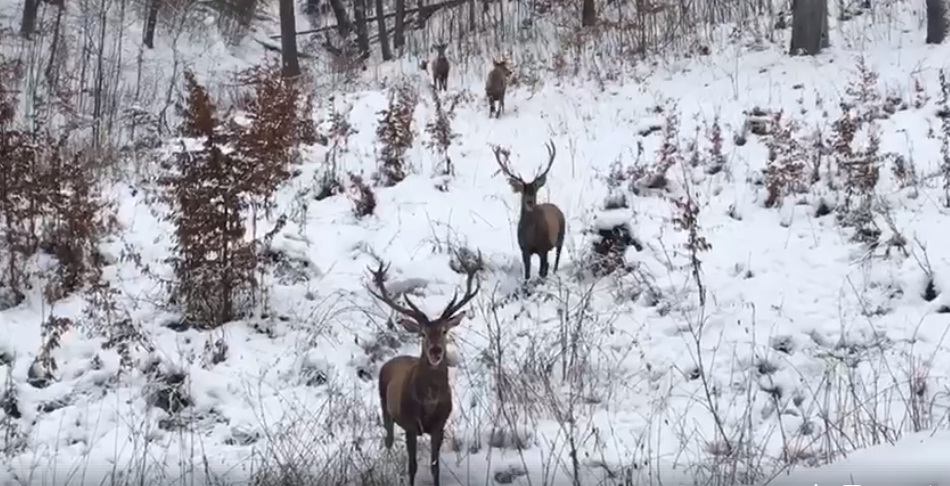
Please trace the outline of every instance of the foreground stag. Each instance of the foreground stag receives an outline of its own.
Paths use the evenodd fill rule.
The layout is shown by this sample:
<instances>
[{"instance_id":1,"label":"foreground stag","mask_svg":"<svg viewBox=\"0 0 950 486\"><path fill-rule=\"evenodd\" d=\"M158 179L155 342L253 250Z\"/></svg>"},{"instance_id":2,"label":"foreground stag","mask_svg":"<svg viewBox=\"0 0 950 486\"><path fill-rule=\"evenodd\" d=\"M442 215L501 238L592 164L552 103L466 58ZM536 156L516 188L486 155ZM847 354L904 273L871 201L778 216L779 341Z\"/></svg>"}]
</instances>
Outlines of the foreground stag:
<instances>
[{"instance_id":1,"label":"foreground stag","mask_svg":"<svg viewBox=\"0 0 950 486\"><path fill-rule=\"evenodd\" d=\"M433 70L432 72L433 80L436 90L445 91L447 88L447 81L450 68L450 64L445 54L445 49L447 48L447 44L439 44L434 46L434 48L437 52L437 56L433 64Z\"/></svg>"},{"instance_id":2,"label":"foreground stag","mask_svg":"<svg viewBox=\"0 0 950 486\"><path fill-rule=\"evenodd\" d=\"M494 114L495 118L499 118L505 107L505 96L509 77L511 74L511 68L506 59L493 61L493 68L489 73L486 80L486 95L489 105L490 112L489 117ZM498 105L496 109L496 102Z\"/></svg>"},{"instance_id":3,"label":"foreground stag","mask_svg":"<svg viewBox=\"0 0 950 486\"><path fill-rule=\"evenodd\" d=\"M394 424L398 424L405 432L408 457L409 486L413 486L418 467L417 462L417 437L427 433L431 438L430 470L435 486L440 486L439 469L440 450L443 441L445 425L452 411L452 394L448 379L448 363L446 359L447 333L461 322L463 315L458 312L480 291L480 282L473 290L473 281L480 265L469 265L466 269L467 277L465 294L459 302L457 292L438 318L432 320L405 296L407 307L397 304L384 286L388 267L380 263L379 269L371 272L376 291L367 286L369 293L405 318L398 320L407 330L419 334L422 339L422 348L420 357L404 355L395 357L386 362L380 370L379 389L384 428L386 433L384 442L387 449L392 447L394 439Z\"/></svg>"},{"instance_id":4,"label":"foreground stag","mask_svg":"<svg viewBox=\"0 0 950 486\"><path fill-rule=\"evenodd\" d=\"M494 147L495 157L502 173L506 176L513 191L521 194L521 202L520 217L517 229L517 237L522 256L525 280L530 279L531 255L538 255L540 260L539 274L543 279L548 273L548 254L552 248L556 250L554 272L558 269L566 228L565 218L562 212L556 205L549 203L537 204L537 193L545 184L556 154L553 141L549 141L547 145L549 160L545 169L529 183L511 171L508 151L499 147Z\"/></svg>"}]
</instances>

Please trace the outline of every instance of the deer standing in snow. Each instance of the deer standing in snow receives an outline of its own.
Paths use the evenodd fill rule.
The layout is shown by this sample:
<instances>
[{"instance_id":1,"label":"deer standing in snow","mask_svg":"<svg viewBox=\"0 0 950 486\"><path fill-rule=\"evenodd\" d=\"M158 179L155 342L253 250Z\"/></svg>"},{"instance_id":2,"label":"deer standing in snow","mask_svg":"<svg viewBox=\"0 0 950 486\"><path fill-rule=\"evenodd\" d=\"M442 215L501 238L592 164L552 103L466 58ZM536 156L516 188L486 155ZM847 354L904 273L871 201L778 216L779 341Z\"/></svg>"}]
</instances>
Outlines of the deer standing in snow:
<instances>
[{"instance_id":1,"label":"deer standing in snow","mask_svg":"<svg viewBox=\"0 0 950 486\"><path fill-rule=\"evenodd\" d=\"M565 218L562 212L556 205L549 203L537 204L537 193L545 184L556 154L556 150L552 140L546 146L549 158L546 168L529 183L511 171L508 150L494 146L494 153L501 172L506 176L513 191L521 194L520 217L517 228L517 239L522 255L525 281L530 279L531 263L531 255L538 255L540 260L539 275L543 278L547 276L549 267L548 254L552 249L556 249L554 272L558 269L566 228Z\"/></svg>"},{"instance_id":2,"label":"deer standing in snow","mask_svg":"<svg viewBox=\"0 0 950 486\"><path fill-rule=\"evenodd\" d=\"M385 436L384 445L390 450L394 441L394 423L405 431L408 460L409 485L414 486L417 469L417 437L427 433L431 440L430 470L435 486L440 486L439 467L440 451L444 436L445 425L453 409L446 354L447 336L450 330L460 324L463 317L459 312L480 290L480 283L473 288L473 282L481 265L473 264L466 267L467 280L465 293L460 301L456 293L437 319L431 319L416 306L408 297L404 297L407 306L398 305L385 287L385 280L388 267L380 263L379 268L371 272L375 290L367 286L370 294L404 317L398 320L404 328L419 335L423 339L420 356L403 355L392 358L381 366L379 381L379 391Z\"/></svg>"},{"instance_id":3,"label":"deer standing in snow","mask_svg":"<svg viewBox=\"0 0 950 486\"><path fill-rule=\"evenodd\" d=\"M447 81L450 68L450 64L445 54L445 49L447 48L447 44L438 44L433 47L437 52L437 56L433 64L433 68L432 72L433 80L436 90L446 91L447 87Z\"/></svg>"},{"instance_id":4,"label":"deer standing in snow","mask_svg":"<svg viewBox=\"0 0 950 486\"><path fill-rule=\"evenodd\" d=\"M496 118L499 118L505 107L504 101L509 77L512 73L510 65L506 59L493 61L493 68L489 73L486 80L486 95L489 105L490 113L490 117L494 114ZM496 109L496 101L498 105Z\"/></svg>"}]
</instances>

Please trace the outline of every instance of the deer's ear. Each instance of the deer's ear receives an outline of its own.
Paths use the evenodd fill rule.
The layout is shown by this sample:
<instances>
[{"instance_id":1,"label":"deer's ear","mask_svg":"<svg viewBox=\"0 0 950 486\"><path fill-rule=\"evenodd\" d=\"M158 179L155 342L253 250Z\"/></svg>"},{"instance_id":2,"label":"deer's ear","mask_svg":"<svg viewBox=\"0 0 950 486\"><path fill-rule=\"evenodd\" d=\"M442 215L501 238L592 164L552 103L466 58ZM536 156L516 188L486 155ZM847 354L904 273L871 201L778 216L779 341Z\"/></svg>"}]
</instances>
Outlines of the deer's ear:
<instances>
[{"instance_id":1,"label":"deer's ear","mask_svg":"<svg viewBox=\"0 0 950 486\"><path fill-rule=\"evenodd\" d=\"M537 178L533 183L537 189L539 189L545 185L547 180L547 176L546 174Z\"/></svg>"},{"instance_id":2,"label":"deer's ear","mask_svg":"<svg viewBox=\"0 0 950 486\"><path fill-rule=\"evenodd\" d=\"M446 320L443 324L446 329L450 329L455 327L459 325L464 317L464 313L451 318Z\"/></svg>"},{"instance_id":3,"label":"deer's ear","mask_svg":"<svg viewBox=\"0 0 950 486\"><path fill-rule=\"evenodd\" d=\"M524 190L524 183L516 179L510 178L509 177L508 181L510 185L513 192L518 193L522 193Z\"/></svg>"},{"instance_id":4,"label":"deer's ear","mask_svg":"<svg viewBox=\"0 0 950 486\"><path fill-rule=\"evenodd\" d=\"M406 318L399 318L397 321L401 326L410 332L415 333L421 333L421 327L418 322L412 319Z\"/></svg>"}]
</instances>

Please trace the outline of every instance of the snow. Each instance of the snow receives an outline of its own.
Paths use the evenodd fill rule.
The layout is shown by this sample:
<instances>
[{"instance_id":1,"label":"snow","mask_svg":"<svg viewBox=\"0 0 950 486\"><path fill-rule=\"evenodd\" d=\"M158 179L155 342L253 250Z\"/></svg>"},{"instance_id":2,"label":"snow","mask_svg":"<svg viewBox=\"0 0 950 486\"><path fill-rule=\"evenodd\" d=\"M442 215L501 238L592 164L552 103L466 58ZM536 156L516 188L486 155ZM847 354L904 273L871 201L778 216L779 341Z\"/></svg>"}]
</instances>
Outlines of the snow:
<instances>
[{"instance_id":1,"label":"snow","mask_svg":"<svg viewBox=\"0 0 950 486\"><path fill-rule=\"evenodd\" d=\"M291 219L270 247L286 256L295 278L270 277L270 312L209 331L173 329L178 317L162 303L162 287L122 255L133 250L157 276L168 276L169 228L140 193L121 186L114 189L122 232L103 248L113 262L105 273L117 290L115 315L83 316L88 304L78 296L45 305L37 292L20 306L0 312L0 372L17 392L19 418L3 413L3 430L18 430L22 438L5 437L0 445L23 444L0 470L3 484L162 480L170 484L207 481L244 485L275 462L307 465L326 478L348 466L398 476L406 473L401 429L392 452L383 451L375 377L382 360L399 353L419 353L415 337L386 329L391 313L364 290L373 253L390 262L392 292L411 291L420 307L436 315L465 280L450 269L448 245L480 250L487 261L482 290L453 336L455 410L442 459L442 484L559 484L573 475L567 447L574 440L583 484L711 483L729 463L769 484L950 485L946 454L948 418L946 320L950 280L939 148L938 83L950 47L924 45L912 13L893 6L905 28L861 18L835 26L832 50L814 58L788 58L781 41L758 53L725 47L712 55L654 67L636 83L543 80L535 90L509 89L506 115L490 121L480 96L481 72L449 75L450 94L467 88L474 100L461 102L451 127L461 135L449 150L457 172L444 193L433 175L441 157L418 139L408 153L414 174L393 188L376 188L376 214L357 220L346 194L318 201L307 195L325 168L326 147L310 147L301 173L278 195L278 209ZM841 203L827 187L787 200L781 208L763 208L764 189L755 184L769 156L762 138L749 133L743 146L734 142L752 108L783 110L809 133L817 127L830 134L858 56L880 75L879 90L912 102L919 81L932 99L877 122L882 153L895 152L912 161L923 180L918 188L899 188L885 166L877 190L913 255L858 245L832 215L814 217L819 198ZM544 142L552 138L559 152L540 198L560 205L569 230L560 269L526 295L520 293L522 269L515 233L519 202L497 170L490 143L509 147L513 169L527 176L547 160ZM673 109L675 100L682 148L694 140L708 150L707 130L717 114L723 127L726 168L717 174L678 165L669 172L670 190L626 191L629 208L604 210L611 164L656 160L667 121L655 108ZM346 171L369 174L375 169L375 123L389 96L377 88L340 94L314 114L322 121L334 102L357 130L337 157ZM581 274L597 231L627 223L644 249L624 253L635 273L598 279ZM712 246L700 256L707 303L701 309L673 203L688 187L700 204L699 230ZM52 314L77 321L53 353L59 369L46 389L28 384L29 369L42 342L39 324ZM212 35L204 49L183 55L209 79L263 57L254 47L238 55ZM154 376L181 373L190 404L174 417L154 406L164 395ZM115 349L104 349L106 329L125 318L142 337L132 340L135 367L125 367ZM157 93L178 50L161 45L146 54ZM413 122L419 133L435 109L424 89ZM720 431L744 447L726 458ZM922 297L930 270L939 296L930 302ZM512 384L498 390L497 355ZM228 346L223 362L212 359L218 340ZM389 75L401 69L396 62L370 74ZM785 475L783 456L802 466ZM418 482L431 485L428 468L420 467ZM894 235L879 217L883 243Z\"/></svg>"}]
</instances>

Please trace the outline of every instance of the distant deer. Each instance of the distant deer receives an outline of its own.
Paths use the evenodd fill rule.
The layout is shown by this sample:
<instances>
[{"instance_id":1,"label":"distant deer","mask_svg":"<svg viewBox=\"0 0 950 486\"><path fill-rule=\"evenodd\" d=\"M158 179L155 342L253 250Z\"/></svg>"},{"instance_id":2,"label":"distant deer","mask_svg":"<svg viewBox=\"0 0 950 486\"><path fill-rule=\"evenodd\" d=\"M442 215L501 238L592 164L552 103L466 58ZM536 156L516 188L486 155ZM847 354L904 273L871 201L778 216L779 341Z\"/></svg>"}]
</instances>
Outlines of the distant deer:
<instances>
[{"instance_id":1,"label":"distant deer","mask_svg":"<svg viewBox=\"0 0 950 486\"><path fill-rule=\"evenodd\" d=\"M447 44L438 44L433 47L437 52L437 56L433 64L433 69L432 74L433 78L433 82L437 90L445 91L447 88L447 81L450 68L450 64L445 55L445 49L447 48Z\"/></svg>"},{"instance_id":2,"label":"distant deer","mask_svg":"<svg viewBox=\"0 0 950 486\"><path fill-rule=\"evenodd\" d=\"M435 486L440 486L439 469L440 451L444 436L445 425L452 411L452 394L448 379L448 361L446 357L447 333L461 323L463 315L457 313L480 291L480 282L473 290L472 285L480 264L468 265L465 270L467 275L466 291L461 300L457 302L457 291L438 318L430 319L408 297L404 297L408 308L397 304L387 290L384 283L388 267L380 263L379 269L371 272L377 292L366 286L371 295L405 317L398 321L404 328L419 335L423 339L420 357L404 355L393 357L381 367L379 379L379 391L383 421L386 434L384 442L386 448L391 449L394 439L394 423L405 431L408 457L409 486L413 486L418 467L417 462L417 437L427 433L431 438L430 470Z\"/></svg>"},{"instance_id":3,"label":"distant deer","mask_svg":"<svg viewBox=\"0 0 950 486\"><path fill-rule=\"evenodd\" d=\"M497 119L505 108L504 100L508 82L508 79L512 72L507 60L493 60L493 67L487 76L485 88L490 110L489 117L494 114ZM498 103L498 108L494 107L496 102Z\"/></svg>"},{"instance_id":4,"label":"distant deer","mask_svg":"<svg viewBox=\"0 0 950 486\"><path fill-rule=\"evenodd\" d=\"M530 182L526 182L511 171L508 151L499 147L494 147L495 157L502 173L506 176L513 191L521 194L521 202L520 217L517 229L517 237L522 256L525 280L530 280L531 256L537 254L540 260L539 274L543 279L548 273L548 254L551 249L556 249L554 272L558 269L566 228L565 218L562 212L556 205L549 203L537 204L537 192L543 187L556 155L555 147L552 140L546 145L549 156L547 167Z\"/></svg>"}]
</instances>

